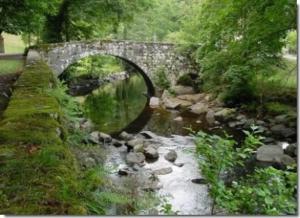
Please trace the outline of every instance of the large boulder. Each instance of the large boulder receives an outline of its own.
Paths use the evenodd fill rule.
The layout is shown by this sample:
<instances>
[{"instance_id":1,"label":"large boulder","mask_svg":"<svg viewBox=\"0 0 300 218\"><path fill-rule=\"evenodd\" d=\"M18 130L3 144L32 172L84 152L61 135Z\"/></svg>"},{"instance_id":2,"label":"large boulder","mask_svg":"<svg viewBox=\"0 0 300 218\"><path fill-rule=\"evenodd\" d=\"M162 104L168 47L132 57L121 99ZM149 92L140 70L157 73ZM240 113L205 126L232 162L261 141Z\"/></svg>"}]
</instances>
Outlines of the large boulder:
<instances>
[{"instance_id":1,"label":"large boulder","mask_svg":"<svg viewBox=\"0 0 300 218\"><path fill-rule=\"evenodd\" d=\"M105 133L101 132L99 132L99 138L102 142L107 143L113 142L112 141L112 137L109 135Z\"/></svg>"},{"instance_id":2,"label":"large boulder","mask_svg":"<svg viewBox=\"0 0 300 218\"><path fill-rule=\"evenodd\" d=\"M228 120L234 117L236 110L232 108L224 108L220 110L215 113L215 116L217 119Z\"/></svg>"},{"instance_id":3,"label":"large boulder","mask_svg":"<svg viewBox=\"0 0 300 218\"><path fill-rule=\"evenodd\" d=\"M258 148L256 155L256 159L259 161L266 162L275 162L276 159L280 158L283 154L283 148L277 145L262 145L262 146Z\"/></svg>"},{"instance_id":4,"label":"large boulder","mask_svg":"<svg viewBox=\"0 0 300 218\"><path fill-rule=\"evenodd\" d=\"M173 86L172 89L173 92L177 95L194 94L195 93L194 88L189 86L185 86L177 85L178 86Z\"/></svg>"},{"instance_id":5,"label":"large boulder","mask_svg":"<svg viewBox=\"0 0 300 218\"><path fill-rule=\"evenodd\" d=\"M160 103L160 99L157 97L151 97L150 99L149 106L153 108L159 107Z\"/></svg>"},{"instance_id":6,"label":"large boulder","mask_svg":"<svg viewBox=\"0 0 300 218\"><path fill-rule=\"evenodd\" d=\"M94 143L95 144L100 144L99 132L97 131L93 131L95 132L90 133L88 138L90 142Z\"/></svg>"},{"instance_id":7,"label":"large boulder","mask_svg":"<svg viewBox=\"0 0 300 218\"><path fill-rule=\"evenodd\" d=\"M187 107L192 105L192 103L188 101L182 100L175 97L167 97L163 99L164 106L169 109L175 109L181 107Z\"/></svg>"},{"instance_id":8,"label":"large boulder","mask_svg":"<svg viewBox=\"0 0 300 218\"><path fill-rule=\"evenodd\" d=\"M294 159L288 155L284 154L283 149L281 146L275 145L264 145L258 148L256 156L257 160L263 162L280 164L280 166L286 166L291 165L296 163Z\"/></svg>"},{"instance_id":9,"label":"large boulder","mask_svg":"<svg viewBox=\"0 0 300 218\"><path fill-rule=\"evenodd\" d=\"M164 158L169 161L171 162L175 162L175 161L177 158L177 154L175 150L170 150L169 152L165 154Z\"/></svg>"},{"instance_id":10,"label":"large boulder","mask_svg":"<svg viewBox=\"0 0 300 218\"><path fill-rule=\"evenodd\" d=\"M133 135L128 133L124 131L120 133L119 137L122 139L126 141L128 141L132 139L133 139Z\"/></svg>"},{"instance_id":11,"label":"large boulder","mask_svg":"<svg viewBox=\"0 0 300 218\"><path fill-rule=\"evenodd\" d=\"M208 105L201 102L198 102L200 103L195 104L190 107L191 112L199 115L202 114L203 114L207 113L208 109Z\"/></svg>"},{"instance_id":12,"label":"large boulder","mask_svg":"<svg viewBox=\"0 0 300 218\"><path fill-rule=\"evenodd\" d=\"M159 158L159 154L156 147L152 145L148 145L148 146L144 148L144 154L147 159L151 160L155 160Z\"/></svg>"},{"instance_id":13,"label":"large boulder","mask_svg":"<svg viewBox=\"0 0 300 218\"><path fill-rule=\"evenodd\" d=\"M187 101L194 103L196 103L200 101L205 95L206 94L201 93L199 94L194 94L178 95L177 98L179 99Z\"/></svg>"},{"instance_id":14,"label":"large boulder","mask_svg":"<svg viewBox=\"0 0 300 218\"><path fill-rule=\"evenodd\" d=\"M276 125L271 127L270 131L276 135L279 135L287 138L288 137L294 136L296 133L296 131L292 128L286 127L286 126L282 124L278 124Z\"/></svg>"},{"instance_id":15,"label":"large boulder","mask_svg":"<svg viewBox=\"0 0 300 218\"><path fill-rule=\"evenodd\" d=\"M143 153L139 152L135 153L136 152L132 152L128 153L126 157L126 161L128 165L133 166L135 164L141 165L145 160L145 157Z\"/></svg>"}]
</instances>

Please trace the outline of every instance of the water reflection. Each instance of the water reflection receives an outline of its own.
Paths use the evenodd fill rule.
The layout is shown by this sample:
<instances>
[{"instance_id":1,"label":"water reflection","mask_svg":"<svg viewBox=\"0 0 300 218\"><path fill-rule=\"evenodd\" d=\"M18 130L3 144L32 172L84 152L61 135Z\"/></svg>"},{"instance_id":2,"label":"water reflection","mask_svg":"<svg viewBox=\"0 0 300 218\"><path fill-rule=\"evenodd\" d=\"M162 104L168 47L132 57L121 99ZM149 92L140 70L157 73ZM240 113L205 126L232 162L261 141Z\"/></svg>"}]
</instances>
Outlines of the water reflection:
<instances>
[{"instance_id":1,"label":"water reflection","mask_svg":"<svg viewBox=\"0 0 300 218\"><path fill-rule=\"evenodd\" d=\"M86 114L93 122L97 127L99 131L101 131L112 134L113 133L118 132L124 128L133 121L139 116L143 110L147 102L147 98L144 93L147 93L147 87L142 76L138 74L134 73L128 79L111 83L99 88L86 97L84 104L84 109Z\"/></svg>"}]
</instances>

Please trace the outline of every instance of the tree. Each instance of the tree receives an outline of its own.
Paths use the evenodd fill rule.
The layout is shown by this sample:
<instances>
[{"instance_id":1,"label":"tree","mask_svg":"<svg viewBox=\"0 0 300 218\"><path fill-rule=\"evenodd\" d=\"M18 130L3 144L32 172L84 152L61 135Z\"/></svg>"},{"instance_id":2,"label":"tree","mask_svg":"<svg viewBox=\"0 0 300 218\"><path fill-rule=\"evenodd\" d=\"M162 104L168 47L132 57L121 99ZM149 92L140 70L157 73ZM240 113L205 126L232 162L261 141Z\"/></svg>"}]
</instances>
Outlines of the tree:
<instances>
[{"instance_id":1,"label":"tree","mask_svg":"<svg viewBox=\"0 0 300 218\"><path fill-rule=\"evenodd\" d=\"M165 1L157 0L153 0L153 6L146 11L144 11L142 17L138 14L134 18L132 22L125 24L127 23L121 25L118 31L117 37L121 39L131 39L139 41L173 41L174 37L173 33L174 34L180 30L180 25L185 13L187 13L187 9L190 2L190 0L163 0Z\"/></svg>"},{"instance_id":2,"label":"tree","mask_svg":"<svg viewBox=\"0 0 300 218\"><path fill-rule=\"evenodd\" d=\"M44 39L47 42L58 42L74 40L97 38L102 38L116 31L118 26L121 21L125 23L131 21L134 14L144 10L151 5L151 0L108 0L104 1L88 0L83 1L79 0L63 0L60 6L59 11L56 15L51 15L47 16L47 21L45 26Z\"/></svg>"},{"instance_id":3,"label":"tree","mask_svg":"<svg viewBox=\"0 0 300 218\"><path fill-rule=\"evenodd\" d=\"M284 39L288 31L296 28L296 1L292 0L267 0L263 1L257 0L226 0L222 1L218 0L205 0L194 3L190 14L186 17L183 28L180 33L183 41L187 42L186 48L191 50L196 61L200 64L206 89L213 89L219 93L223 93L223 98L227 104L236 104L242 101L247 101L254 95L251 84L254 75L270 72L269 67L273 65L278 65L281 51L284 44Z\"/></svg>"},{"instance_id":4,"label":"tree","mask_svg":"<svg viewBox=\"0 0 300 218\"><path fill-rule=\"evenodd\" d=\"M5 32L13 34L28 33L28 34L33 33L38 33L43 25L45 17L45 14L51 14L56 12L56 7L60 0L50 0L52 1L42 0L37 1L33 0L0 0L0 53L4 53L4 43L3 38L1 34Z\"/></svg>"}]
</instances>

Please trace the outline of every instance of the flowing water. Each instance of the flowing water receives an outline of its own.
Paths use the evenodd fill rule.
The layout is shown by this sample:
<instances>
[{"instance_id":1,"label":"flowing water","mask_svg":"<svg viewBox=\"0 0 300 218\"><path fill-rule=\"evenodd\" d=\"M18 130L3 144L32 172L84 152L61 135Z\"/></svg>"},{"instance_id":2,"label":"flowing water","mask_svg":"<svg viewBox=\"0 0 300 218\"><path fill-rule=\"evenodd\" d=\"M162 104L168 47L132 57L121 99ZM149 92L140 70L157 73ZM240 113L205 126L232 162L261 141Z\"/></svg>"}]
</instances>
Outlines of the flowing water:
<instances>
[{"instance_id":1,"label":"flowing water","mask_svg":"<svg viewBox=\"0 0 300 218\"><path fill-rule=\"evenodd\" d=\"M159 159L154 162L148 163L144 166L144 170L157 170L163 167L167 167L172 168L172 173L165 175L158 175L159 183L161 188L156 192L160 199L167 199L167 203L171 205L172 211L182 215L199 215L209 214L211 209L211 202L208 193L207 185L193 184L192 179L201 178L201 174L197 164L197 159L195 155L195 145L191 137L187 136L190 132L189 127L195 131L202 129L209 130L204 118L197 116L185 111L172 111L161 108L153 109L148 106L149 100L147 97L147 87L142 76L137 73L132 73L130 77L124 80L120 80L100 87L87 96L83 97L78 97L82 103L87 117L91 119L93 123L99 131L114 135L118 135L122 130L131 133L137 133L143 130L148 130L157 135L153 140L154 144L159 145L158 151L159 155ZM126 165L124 158L126 155L126 150L113 147L108 145L107 149L108 155L107 154L106 166L113 169ZM174 165L164 159L164 155L171 149L176 150L178 157L176 162L185 164L180 167ZM117 171L113 172L111 177L115 184L122 187L123 177L118 176ZM173 119L178 116L182 116L183 120L179 122ZM139 180L143 180L143 173L139 174ZM159 210L164 206L161 204L156 208ZM116 215L116 212L111 213Z\"/></svg>"}]
</instances>

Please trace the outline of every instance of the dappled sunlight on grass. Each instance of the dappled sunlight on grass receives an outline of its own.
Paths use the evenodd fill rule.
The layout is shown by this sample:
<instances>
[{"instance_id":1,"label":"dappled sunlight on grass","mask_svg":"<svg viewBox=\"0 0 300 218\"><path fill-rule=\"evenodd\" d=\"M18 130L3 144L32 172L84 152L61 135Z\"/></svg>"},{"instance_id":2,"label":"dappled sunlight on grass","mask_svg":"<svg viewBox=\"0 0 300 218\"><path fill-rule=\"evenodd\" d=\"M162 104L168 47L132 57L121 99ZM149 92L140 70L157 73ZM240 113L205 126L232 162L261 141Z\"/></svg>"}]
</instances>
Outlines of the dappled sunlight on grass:
<instances>
[{"instance_id":1,"label":"dappled sunlight on grass","mask_svg":"<svg viewBox=\"0 0 300 218\"><path fill-rule=\"evenodd\" d=\"M21 38L21 36L14 35L5 33L3 34L5 49L5 53L23 53L25 48L25 45Z\"/></svg>"},{"instance_id":2,"label":"dappled sunlight on grass","mask_svg":"<svg viewBox=\"0 0 300 218\"><path fill-rule=\"evenodd\" d=\"M22 70L24 63L24 61L22 60L0 60L0 75L11 73L14 73L19 71Z\"/></svg>"}]
</instances>

